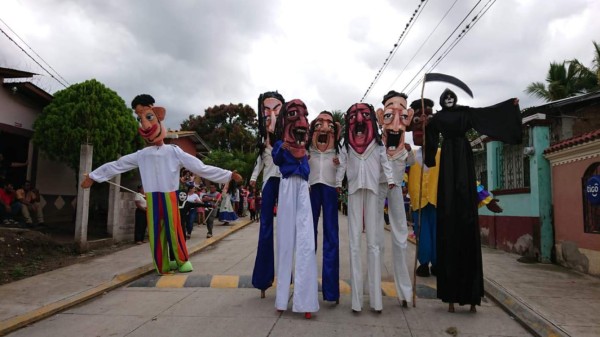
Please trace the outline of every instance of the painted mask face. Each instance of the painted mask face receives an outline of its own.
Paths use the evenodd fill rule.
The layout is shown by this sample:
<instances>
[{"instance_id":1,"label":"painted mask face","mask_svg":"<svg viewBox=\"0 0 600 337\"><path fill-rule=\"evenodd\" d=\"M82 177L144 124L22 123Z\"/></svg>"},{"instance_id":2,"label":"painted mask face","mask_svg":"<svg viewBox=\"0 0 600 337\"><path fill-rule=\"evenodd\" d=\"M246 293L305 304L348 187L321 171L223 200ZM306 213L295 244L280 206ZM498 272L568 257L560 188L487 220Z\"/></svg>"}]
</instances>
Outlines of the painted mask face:
<instances>
[{"instance_id":1,"label":"painted mask face","mask_svg":"<svg viewBox=\"0 0 600 337\"><path fill-rule=\"evenodd\" d=\"M372 113L370 108L367 104L361 103L357 103L350 108L347 113L348 132L349 142L350 145L357 153L362 154L373 140L376 137L371 115Z\"/></svg>"},{"instance_id":2,"label":"painted mask face","mask_svg":"<svg viewBox=\"0 0 600 337\"><path fill-rule=\"evenodd\" d=\"M414 113L412 109L407 109L407 101L402 97L396 96L387 100L384 106L384 110L378 109L377 114L377 118L382 130L382 141L386 147L386 151L388 155L392 156L400 152L404 147L405 132L412 119Z\"/></svg>"},{"instance_id":3,"label":"painted mask face","mask_svg":"<svg viewBox=\"0 0 600 337\"><path fill-rule=\"evenodd\" d=\"M423 125L426 126L429 121L433 116L433 109L432 111L433 101L425 98L425 111L423 112L421 108L421 100L414 101L411 105L415 112L411 124L407 127L407 131L413 131L413 141L415 145L419 146L423 146Z\"/></svg>"},{"instance_id":4,"label":"painted mask face","mask_svg":"<svg viewBox=\"0 0 600 337\"><path fill-rule=\"evenodd\" d=\"M285 114L283 117L283 129L282 140L289 145L289 152L297 159L302 159L306 154L306 143L308 140L308 112L304 103L298 98L286 103Z\"/></svg>"},{"instance_id":5,"label":"painted mask face","mask_svg":"<svg viewBox=\"0 0 600 337\"><path fill-rule=\"evenodd\" d=\"M162 122L164 119L166 112L165 108L137 105L135 111L138 121L140 125L138 130L141 136L149 143L156 145L162 145L167 132L166 128L162 128Z\"/></svg>"},{"instance_id":6,"label":"painted mask face","mask_svg":"<svg viewBox=\"0 0 600 337\"><path fill-rule=\"evenodd\" d=\"M183 202L187 200L187 193L183 191L180 191L178 195L178 198L180 202Z\"/></svg>"},{"instance_id":7,"label":"painted mask face","mask_svg":"<svg viewBox=\"0 0 600 337\"><path fill-rule=\"evenodd\" d=\"M324 152L333 149L337 140L339 140L340 132L341 127L340 127L339 123L335 123L332 116L327 113L322 113L311 123L312 133L312 147L320 152Z\"/></svg>"},{"instance_id":8,"label":"painted mask face","mask_svg":"<svg viewBox=\"0 0 600 337\"><path fill-rule=\"evenodd\" d=\"M444 106L447 108L451 108L453 107L455 103L455 98L448 94L444 99Z\"/></svg>"},{"instance_id":9,"label":"painted mask face","mask_svg":"<svg viewBox=\"0 0 600 337\"><path fill-rule=\"evenodd\" d=\"M264 116L267 139L266 143L272 145L272 141L274 138L274 133L276 121L282 107L283 103L277 99L273 98L266 98L263 103L264 110L263 111L263 116Z\"/></svg>"}]
</instances>

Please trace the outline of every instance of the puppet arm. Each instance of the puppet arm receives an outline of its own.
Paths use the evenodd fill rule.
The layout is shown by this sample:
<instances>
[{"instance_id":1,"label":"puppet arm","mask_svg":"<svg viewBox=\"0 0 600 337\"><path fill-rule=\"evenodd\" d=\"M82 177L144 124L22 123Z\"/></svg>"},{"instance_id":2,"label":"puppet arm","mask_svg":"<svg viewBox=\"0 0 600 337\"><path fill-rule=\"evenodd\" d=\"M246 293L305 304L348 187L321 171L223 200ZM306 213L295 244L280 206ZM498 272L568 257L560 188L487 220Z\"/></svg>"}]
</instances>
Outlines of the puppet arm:
<instances>
[{"instance_id":1,"label":"puppet arm","mask_svg":"<svg viewBox=\"0 0 600 337\"><path fill-rule=\"evenodd\" d=\"M122 157L117 160L112 162L106 163L96 169L87 175L85 180L82 183L82 187L86 188L90 187L93 182L104 182L110 179L116 175L123 173L138 167L138 152L136 152Z\"/></svg>"},{"instance_id":2,"label":"puppet arm","mask_svg":"<svg viewBox=\"0 0 600 337\"><path fill-rule=\"evenodd\" d=\"M388 187L391 189L395 187L396 183L395 183L391 165L390 165L385 148L386 147L380 146L379 147L380 162L382 167L388 183Z\"/></svg>"},{"instance_id":3,"label":"puppet arm","mask_svg":"<svg viewBox=\"0 0 600 337\"><path fill-rule=\"evenodd\" d=\"M336 187L337 189L341 189L344 176L346 172L347 158L347 152L345 147L342 147L339 154L338 155L339 164L336 168Z\"/></svg>"},{"instance_id":4,"label":"puppet arm","mask_svg":"<svg viewBox=\"0 0 600 337\"><path fill-rule=\"evenodd\" d=\"M262 159L262 155L258 154L255 165L251 176L250 181L251 186L254 186L257 180L258 176L263 169L264 167L264 163Z\"/></svg>"},{"instance_id":5,"label":"puppet arm","mask_svg":"<svg viewBox=\"0 0 600 337\"><path fill-rule=\"evenodd\" d=\"M204 164L201 160L191 155L176 147L175 150L178 158L183 166L192 172L208 180L218 183L228 183L232 177L232 172L228 170L222 169L217 167Z\"/></svg>"},{"instance_id":6,"label":"puppet arm","mask_svg":"<svg viewBox=\"0 0 600 337\"><path fill-rule=\"evenodd\" d=\"M478 180L477 183L477 190L479 203L478 206L480 208L486 206L491 212L496 213L501 213L503 210L497 203L498 200L493 198L490 194Z\"/></svg>"}]
</instances>

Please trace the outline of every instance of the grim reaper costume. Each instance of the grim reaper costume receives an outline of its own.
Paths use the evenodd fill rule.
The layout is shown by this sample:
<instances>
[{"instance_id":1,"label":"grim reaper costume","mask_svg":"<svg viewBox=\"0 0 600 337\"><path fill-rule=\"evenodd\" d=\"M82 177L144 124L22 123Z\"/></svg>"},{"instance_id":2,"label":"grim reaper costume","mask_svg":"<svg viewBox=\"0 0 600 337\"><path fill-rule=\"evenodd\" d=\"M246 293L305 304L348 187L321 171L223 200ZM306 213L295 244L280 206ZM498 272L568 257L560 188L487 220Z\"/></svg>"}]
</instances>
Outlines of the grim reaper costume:
<instances>
[{"instance_id":1,"label":"grim reaper costume","mask_svg":"<svg viewBox=\"0 0 600 337\"><path fill-rule=\"evenodd\" d=\"M450 303L453 311L453 303L470 304L473 310L475 305L479 305L484 294L480 232L478 221L478 198L473 155L469 141L465 133L472 128L481 134L509 144L518 144L522 140L520 111L517 99L510 99L490 107L476 108L456 105L457 95L447 88L440 97L441 110L433 116L426 129L425 164L430 167L435 166L435 158L440 132L444 140L441 145L440 172L437 197L437 297L446 303Z\"/></svg>"}]
</instances>

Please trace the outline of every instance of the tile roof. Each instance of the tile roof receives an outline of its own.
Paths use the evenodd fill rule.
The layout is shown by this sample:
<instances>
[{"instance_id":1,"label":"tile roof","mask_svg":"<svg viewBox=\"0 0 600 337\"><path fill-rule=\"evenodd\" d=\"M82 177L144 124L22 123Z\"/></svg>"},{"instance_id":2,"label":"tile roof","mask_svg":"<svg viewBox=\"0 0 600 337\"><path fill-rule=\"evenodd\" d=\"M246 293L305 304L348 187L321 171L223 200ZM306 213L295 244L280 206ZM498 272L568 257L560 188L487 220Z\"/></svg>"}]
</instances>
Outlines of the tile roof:
<instances>
[{"instance_id":1,"label":"tile roof","mask_svg":"<svg viewBox=\"0 0 600 337\"><path fill-rule=\"evenodd\" d=\"M590 132L574 137L560 141L551 145L551 146L544 150L544 154L552 153L578 145L590 142L597 139L600 139L600 129Z\"/></svg>"}]
</instances>

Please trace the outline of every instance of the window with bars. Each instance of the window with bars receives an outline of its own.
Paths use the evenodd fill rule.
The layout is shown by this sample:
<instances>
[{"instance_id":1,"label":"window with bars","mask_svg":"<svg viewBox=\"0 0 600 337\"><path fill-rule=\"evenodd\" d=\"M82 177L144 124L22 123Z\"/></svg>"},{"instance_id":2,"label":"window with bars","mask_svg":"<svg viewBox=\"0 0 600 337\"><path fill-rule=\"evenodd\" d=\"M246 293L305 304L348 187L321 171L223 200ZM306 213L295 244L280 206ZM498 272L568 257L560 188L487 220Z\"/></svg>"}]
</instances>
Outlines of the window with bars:
<instances>
[{"instance_id":1,"label":"window with bars","mask_svg":"<svg viewBox=\"0 0 600 337\"><path fill-rule=\"evenodd\" d=\"M499 158L499 163L500 172L498 189L509 190L513 189L530 188L530 158L523 154L524 147L528 144L527 132L523 134L523 143L516 145L503 144Z\"/></svg>"}]
</instances>

